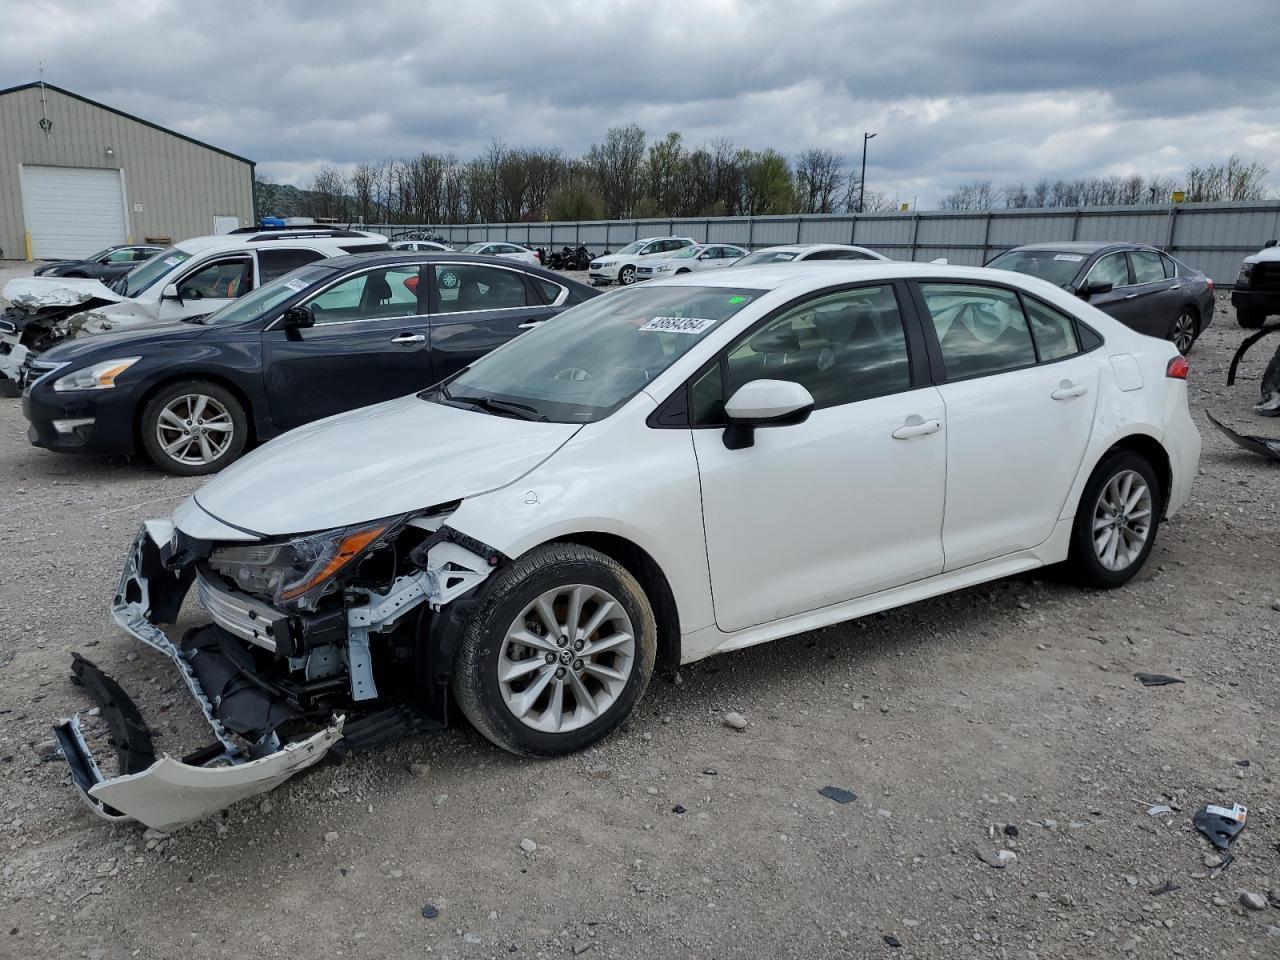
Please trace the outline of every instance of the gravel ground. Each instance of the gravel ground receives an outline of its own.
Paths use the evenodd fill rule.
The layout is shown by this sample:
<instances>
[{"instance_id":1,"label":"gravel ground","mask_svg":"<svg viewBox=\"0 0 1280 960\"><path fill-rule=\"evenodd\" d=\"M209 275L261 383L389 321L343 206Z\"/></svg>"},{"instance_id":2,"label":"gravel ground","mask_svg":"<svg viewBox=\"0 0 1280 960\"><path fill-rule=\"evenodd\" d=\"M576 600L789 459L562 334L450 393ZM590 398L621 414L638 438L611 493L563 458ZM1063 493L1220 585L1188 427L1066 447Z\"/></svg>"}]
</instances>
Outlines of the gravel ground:
<instances>
[{"instance_id":1,"label":"gravel ground","mask_svg":"<svg viewBox=\"0 0 1280 960\"><path fill-rule=\"evenodd\" d=\"M1264 355L1260 348L1235 390L1221 386L1239 331L1220 297L1218 320L1192 354L1192 403L1206 443L1192 502L1165 529L1143 574L1120 592L1083 593L1044 571L703 662L653 685L628 726L591 752L557 761L527 762L499 752L464 725L325 767L165 840L92 818L73 795L64 764L40 759L50 720L88 705L67 678L70 650L85 651L139 697L165 748L176 751L194 710L164 662L113 627L106 612L121 560L142 518L165 514L199 482L167 477L138 462L60 457L28 447L18 402L0 399L0 716L0 842L3 846L1 955L19 957L493 957L497 956L1035 958L1280 957L1280 907L1265 904L1268 889L1280 899L1280 792L1276 786L1280 531L1276 468L1229 445L1202 417L1206 406L1257 433L1277 430L1248 413ZM1247 803L1250 822L1233 844L1230 870L1213 870L1210 845L1190 828L1190 815L1204 802ZM1176 674L1185 684L1143 688L1134 671ZM1012 850L1017 861L996 870L974 853ZM858 794L844 805L818 794L831 784ZM729 710L749 721L740 733L723 723ZM1245 909L1240 891L1261 894L1262 909ZM1147 816L1153 803L1170 804L1170 814Z\"/></svg>"}]
</instances>

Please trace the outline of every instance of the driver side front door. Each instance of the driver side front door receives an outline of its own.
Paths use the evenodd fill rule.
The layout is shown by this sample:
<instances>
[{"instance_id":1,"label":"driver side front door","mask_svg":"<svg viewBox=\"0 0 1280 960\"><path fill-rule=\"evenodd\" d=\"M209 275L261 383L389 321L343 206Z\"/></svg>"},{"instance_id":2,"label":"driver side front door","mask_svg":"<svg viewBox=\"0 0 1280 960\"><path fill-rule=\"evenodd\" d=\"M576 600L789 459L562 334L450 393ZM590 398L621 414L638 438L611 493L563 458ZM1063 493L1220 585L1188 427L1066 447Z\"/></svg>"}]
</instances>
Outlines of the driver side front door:
<instances>
[{"instance_id":1,"label":"driver side front door","mask_svg":"<svg viewBox=\"0 0 1280 960\"><path fill-rule=\"evenodd\" d=\"M254 288L254 263L251 255L245 254L218 258L204 263L187 272L174 282L178 293L177 299L161 298L158 310L158 318L164 320L178 320L209 315Z\"/></svg>"}]
</instances>

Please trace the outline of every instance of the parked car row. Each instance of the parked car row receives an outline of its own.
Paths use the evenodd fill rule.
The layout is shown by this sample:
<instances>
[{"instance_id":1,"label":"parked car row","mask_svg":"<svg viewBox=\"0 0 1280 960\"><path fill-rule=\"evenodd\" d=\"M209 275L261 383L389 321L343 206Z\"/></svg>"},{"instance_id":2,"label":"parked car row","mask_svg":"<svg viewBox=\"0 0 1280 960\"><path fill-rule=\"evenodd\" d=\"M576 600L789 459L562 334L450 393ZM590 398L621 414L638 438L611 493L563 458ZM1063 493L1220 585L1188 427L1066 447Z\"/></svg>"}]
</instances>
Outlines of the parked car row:
<instances>
[{"instance_id":1,"label":"parked car row","mask_svg":"<svg viewBox=\"0 0 1280 960\"><path fill-rule=\"evenodd\" d=\"M1059 284L1008 270L882 261L787 263L690 272L603 294L527 263L461 254L394 251L318 260L258 288L203 321L87 337L48 350L23 402L41 443L132 434L169 470L200 473L228 462L246 443L295 426L208 481L169 518L146 521L127 557L112 611L122 629L173 660L211 725L212 749L136 764L126 775L104 780L74 717L54 727L76 785L99 813L167 830L276 785L340 745L351 749L446 724L455 709L498 747L526 756L558 755L596 743L633 713L655 671L1060 562L1086 586L1119 587L1147 562L1161 523L1187 501L1201 443L1187 406L1187 364L1174 345L1134 332ZM175 640L166 635L190 589L207 622ZM126 694L100 680L107 724L138 717Z\"/></svg>"}]
</instances>

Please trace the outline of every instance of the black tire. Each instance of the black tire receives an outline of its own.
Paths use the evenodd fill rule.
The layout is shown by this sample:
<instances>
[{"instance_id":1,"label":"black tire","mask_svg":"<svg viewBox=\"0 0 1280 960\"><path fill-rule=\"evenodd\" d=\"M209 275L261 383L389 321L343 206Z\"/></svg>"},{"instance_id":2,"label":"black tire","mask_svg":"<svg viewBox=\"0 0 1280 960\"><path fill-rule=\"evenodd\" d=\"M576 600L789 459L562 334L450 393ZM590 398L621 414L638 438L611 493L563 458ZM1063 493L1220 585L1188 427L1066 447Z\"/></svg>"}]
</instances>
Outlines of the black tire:
<instances>
[{"instance_id":1,"label":"black tire","mask_svg":"<svg viewBox=\"0 0 1280 960\"><path fill-rule=\"evenodd\" d=\"M1237 308L1236 315L1239 326L1246 329L1257 329L1261 327L1265 321L1266 315L1263 311L1256 309Z\"/></svg>"},{"instance_id":2,"label":"black tire","mask_svg":"<svg viewBox=\"0 0 1280 960\"><path fill-rule=\"evenodd\" d=\"M687 274L691 272L688 268L682 268L676 271L676 275Z\"/></svg>"},{"instance_id":3,"label":"black tire","mask_svg":"<svg viewBox=\"0 0 1280 960\"><path fill-rule=\"evenodd\" d=\"M618 283L625 286L635 284L635 267L631 265L625 265L619 270L618 279Z\"/></svg>"},{"instance_id":4,"label":"black tire","mask_svg":"<svg viewBox=\"0 0 1280 960\"><path fill-rule=\"evenodd\" d=\"M460 641L452 676L452 689L460 709L478 731L497 746L515 754L532 757L546 757L572 753L600 740L624 721L643 694L653 671L657 650L656 625L650 603L636 579L615 560L599 552L576 544L554 543L538 547L498 572L487 584ZM618 601L631 621L635 643L631 672L617 698L594 720L566 733L538 731L522 723L505 703L497 677L506 631L529 604L542 594L561 585L579 584L601 588Z\"/></svg>"},{"instance_id":5,"label":"black tire","mask_svg":"<svg viewBox=\"0 0 1280 960\"><path fill-rule=\"evenodd\" d=\"M1128 450L1116 450L1105 457L1095 469L1083 491L1073 525L1067 568L1077 582L1086 587L1112 589L1127 583L1144 565L1156 541L1165 496L1154 468L1141 454ZM1150 522L1145 542L1136 556L1121 570L1112 569L1102 563L1095 548L1093 532L1101 495L1112 479L1127 471L1131 471L1141 476L1150 491Z\"/></svg>"},{"instance_id":6,"label":"black tire","mask_svg":"<svg viewBox=\"0 0 1280 960\"><path fill-rule=\"evenodd\" d=\"M9 399L21 397L21 391L16 383L12 380L0 374L0 398L4 398Z\"/></svg>"},{"instance_id":7,"label":"black tire","mask_svg":"<svg viewBox=\"0 0 1280 960\"><path fill-rule=\"evenodd\" d=\"M188 380L170 384L151 397L144 407L138 421L138 431L142 446L148 457L161 470L178 476L196 476L214 473L222 469L238 458L243 452L248 439L248 422L244 408L239 399L228 389L216 383L203 380ZM231 425L231 437L225 448L213 459L199 463L185 462L166 452L160 439L158 426L162 412L171 404L186 396L205 397L223 408ZM221 445L221 439L214 441L210 432L211 441Z\"/></svg>"},{"instance_id":8,"label":"black tire","mask_svg":"<svg viewBox=\"0 0 1280 960\"><path fill-rule=\"evenodd\" d=\"M1192 307L1183 307L1174 318L1166 337L1171 342L1185 355L1189 353L1197 340L1200 332L1199 318L1197 313Z\"/></svg>"}]
</instances>

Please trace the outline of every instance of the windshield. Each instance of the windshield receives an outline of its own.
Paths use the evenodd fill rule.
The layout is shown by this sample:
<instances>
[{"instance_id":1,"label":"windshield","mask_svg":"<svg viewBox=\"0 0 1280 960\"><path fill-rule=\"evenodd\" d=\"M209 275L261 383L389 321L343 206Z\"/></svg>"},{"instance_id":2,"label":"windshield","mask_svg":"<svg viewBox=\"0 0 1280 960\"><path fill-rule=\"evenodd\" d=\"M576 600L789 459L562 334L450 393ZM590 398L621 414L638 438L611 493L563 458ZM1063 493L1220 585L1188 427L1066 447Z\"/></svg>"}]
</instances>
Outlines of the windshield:
<instances>
[{"instance_id":1,"label":"windshield","mask_svg":"<svg viewBox=\"0 0 1280 960\"><path fill-rule=\"evenodd\" d=\"M473 254L478 253L489 246L489 242L478 242L467 245L458 252Z\"/></svg>"},{"instance_id":2,"label":"windshield","mask_svg":"<svg viewBox=\"0 0 1280 960\"><path fill-rule=\"evenodd\" d=\"M759 290L722 287L639 287L597 297L571 309L486 356L447 383L420 394L426 399L467 404L528 419L580 424L605 418L629 400L710 332L761 295Z\"/></svg>"},{"instance_id":3,"label":"windshield","mask_svg":"<svg viewBox=\"0 0 1280 960\"><path fill-rule=\"evenodd\" d=\"M312 264L300 267L263 285L199 320L200 324L223 326L243 323L263 316L293 297L334 273L331 267Z\"/></svg>"},{"instance_id":4,"label":"windshield","mask_svg":"<svg viewBox=\"0 0 1280 960\"><path fill-rule=\"evenodd\" d=\"M170 247L125 274L112 284L112 289L123 296L135 297L150 287L158 280L170 273L177 266L190 259L193 255L175 247Z\"/></svg>"},{"instance_id":5,"label":"windshield","mask_svg":"<svg viewBox=\"0 0 1280 960\"><path fill-rule=\"evenodd\" d=\"M798 254L794 251L774 251L764 250L749 254L736 261L732 266L744 266L786 262L794 259Z\"/></svg>"},{"instance_id":6,"label":"windshield","mask_svg":"<svg viewBox=\"0 0 1280 960\"><path fill-rule=\"evenodd\" d=\"M615 255L627 255L639 253L642 248L646 245L647 241L635 241L618 250Z\"/></svg>"},{"instance_id":7,"label":"windshield","mask_svg":"<svg viewBox=\"0 0 1280 960\"><path fill-rule=\"evenodd\" d=\"M1061 287L1069 287L1087 258L1085 254L1048 250L1013 250L999 256L986 265L994 269L1009 270L1041 278Z\"/></svg>"}]
</instances>

